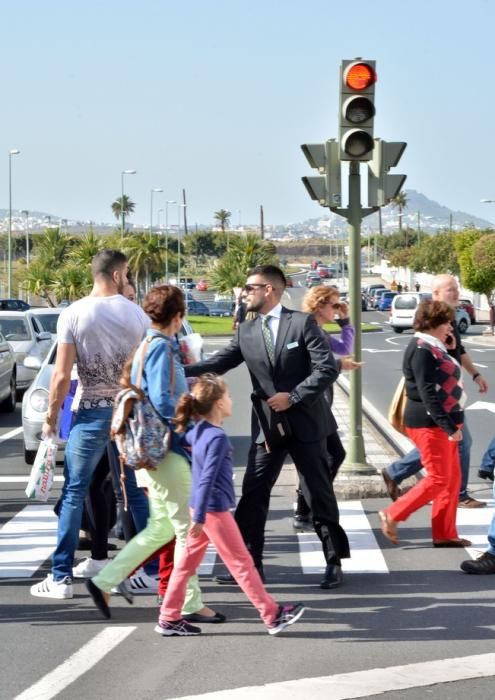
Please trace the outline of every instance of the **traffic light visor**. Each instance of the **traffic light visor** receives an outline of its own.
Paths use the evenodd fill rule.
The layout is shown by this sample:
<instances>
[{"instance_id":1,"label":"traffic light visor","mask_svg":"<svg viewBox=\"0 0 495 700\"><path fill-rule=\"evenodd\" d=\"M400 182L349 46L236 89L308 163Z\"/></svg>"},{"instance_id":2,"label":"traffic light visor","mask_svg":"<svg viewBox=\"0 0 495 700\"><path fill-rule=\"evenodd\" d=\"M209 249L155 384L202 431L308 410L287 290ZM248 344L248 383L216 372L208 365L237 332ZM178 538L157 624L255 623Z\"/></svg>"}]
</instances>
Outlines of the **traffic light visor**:
<instances>
[{"instance_id":1,"label":"traffic light visor","mask_svg":"<svg viewBox=\"0 0 495 700\"><path fill-rule=\"evenodd\" d=\"M373 85L377 81L377 76L373 67L366 63L356 63L349 66L349 67L346 73L345 80L347 87L357 91L361 91L366 89Z\"/></svg>"}]
</instances>

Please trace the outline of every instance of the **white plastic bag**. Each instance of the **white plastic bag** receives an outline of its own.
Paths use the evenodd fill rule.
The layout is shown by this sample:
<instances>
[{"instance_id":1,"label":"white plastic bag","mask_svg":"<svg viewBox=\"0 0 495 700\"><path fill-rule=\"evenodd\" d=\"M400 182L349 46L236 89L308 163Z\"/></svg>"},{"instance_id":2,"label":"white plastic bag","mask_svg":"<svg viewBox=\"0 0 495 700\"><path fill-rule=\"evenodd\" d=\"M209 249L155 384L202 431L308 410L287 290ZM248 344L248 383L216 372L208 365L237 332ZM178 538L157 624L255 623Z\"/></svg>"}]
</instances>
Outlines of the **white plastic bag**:
<instances>
[{"instance_id":1,"label":"white plastic bag","mask_svg":"<svg viewBox=\"0 0 495 700\"><path fill-rule=\"evenodd\" d=\"M25 492L28 498L32 500L47 501L49 497L53 483L54 471L56 461L57 443L51 438L41 440L37 453L30 475Z\"/></svg>"}]
</instances>

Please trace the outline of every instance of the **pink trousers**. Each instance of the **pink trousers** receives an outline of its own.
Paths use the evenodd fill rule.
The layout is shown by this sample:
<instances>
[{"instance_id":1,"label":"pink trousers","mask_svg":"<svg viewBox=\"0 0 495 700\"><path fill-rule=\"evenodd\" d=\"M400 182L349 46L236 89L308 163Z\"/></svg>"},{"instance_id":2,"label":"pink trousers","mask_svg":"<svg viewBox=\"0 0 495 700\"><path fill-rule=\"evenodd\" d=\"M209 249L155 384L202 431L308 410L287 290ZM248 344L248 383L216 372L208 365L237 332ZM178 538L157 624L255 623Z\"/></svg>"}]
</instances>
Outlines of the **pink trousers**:
<instances>
[{"instance_id":1,"label":"pink trousers","mask_svg":"<svg viewBox=\"0 0 495 700\"><path fill-rule=\"evenodd\" d=\"M258 611L264 623L269 624L273 621L278 611L278 603L267 593L233 516L230 512L208 512L206 518L202 533L195 538L189 532L181 561L174 567L160 611L160 621L175 621L180 619L188 578L195 573L203 558L209 542L213 544L224 563L250 601Z\"/></svg>"}]
</instances>

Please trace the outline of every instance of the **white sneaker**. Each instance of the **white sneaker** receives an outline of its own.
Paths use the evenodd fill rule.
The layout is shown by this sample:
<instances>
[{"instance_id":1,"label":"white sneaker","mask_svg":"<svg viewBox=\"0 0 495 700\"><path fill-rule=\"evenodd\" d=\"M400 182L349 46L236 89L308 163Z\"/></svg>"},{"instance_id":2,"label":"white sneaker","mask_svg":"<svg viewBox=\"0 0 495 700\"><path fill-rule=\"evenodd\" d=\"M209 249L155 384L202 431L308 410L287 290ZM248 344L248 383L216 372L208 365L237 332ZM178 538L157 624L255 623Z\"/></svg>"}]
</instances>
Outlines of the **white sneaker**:
<instances>
[{"instance_id":1,"label":"white sneaker","mask_svg":"<svg viewBox=\"0 0 495 700\"><path fill-rule=\"evenodd\" d=\"M73 578L91 578L95 576L108 564L110 560L108 558L103 560L96 560L89 557L79 563L77 566L73 567Z\"/></svg>"},{"instance_id":2,"label":"white sneaker","mask_svg":"<svg viewBox=\"0 0 495 700\"><path fill-rule=\"evenodd\" d=\"M134 595L145 594L157 594L159 581L159 577L151 577L141 568L132 576L127 579L127 587Z\"/></svg>"},{"instance_id":3,"label":"white sneaker","mask_svg":"<svg viewBox=\"0 0 495 700\"><path fill-rule=\"evenodd\" d=\"M48 574L44 580L30 587L30 592L32 596L60 599L69 599L73 597L72 579L67 576L59 582L54 582L52 574Z\"/></svg>"}]
</instances>

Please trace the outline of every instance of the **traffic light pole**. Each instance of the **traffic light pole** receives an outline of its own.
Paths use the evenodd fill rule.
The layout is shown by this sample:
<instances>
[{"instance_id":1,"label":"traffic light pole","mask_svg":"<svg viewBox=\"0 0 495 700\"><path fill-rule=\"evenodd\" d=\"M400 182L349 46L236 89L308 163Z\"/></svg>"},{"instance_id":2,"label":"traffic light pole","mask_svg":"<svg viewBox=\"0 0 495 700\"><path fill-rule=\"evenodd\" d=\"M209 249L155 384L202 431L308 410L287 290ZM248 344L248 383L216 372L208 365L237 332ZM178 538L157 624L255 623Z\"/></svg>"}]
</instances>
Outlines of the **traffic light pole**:
<instances>
[{"instance_id":1,"label":"traffic light pole","mask_svg":"<svg viewBox=\"0 0 495 700\"><path fill-rule=\"evenodd\" d=\"M354 351L355 361L360 362L362 357L361 308L361 228L362 214L361 199L360 164L356 161L351 161L349 173L349 200L347 217L349 224L349 292L351 318L355 328ZM376 469L367 464L362 431L362 369L350 372L350 426L346 459L340 471L347 474L354 473L365 475L376 473Z\"/></svg>"}]
</instances>

